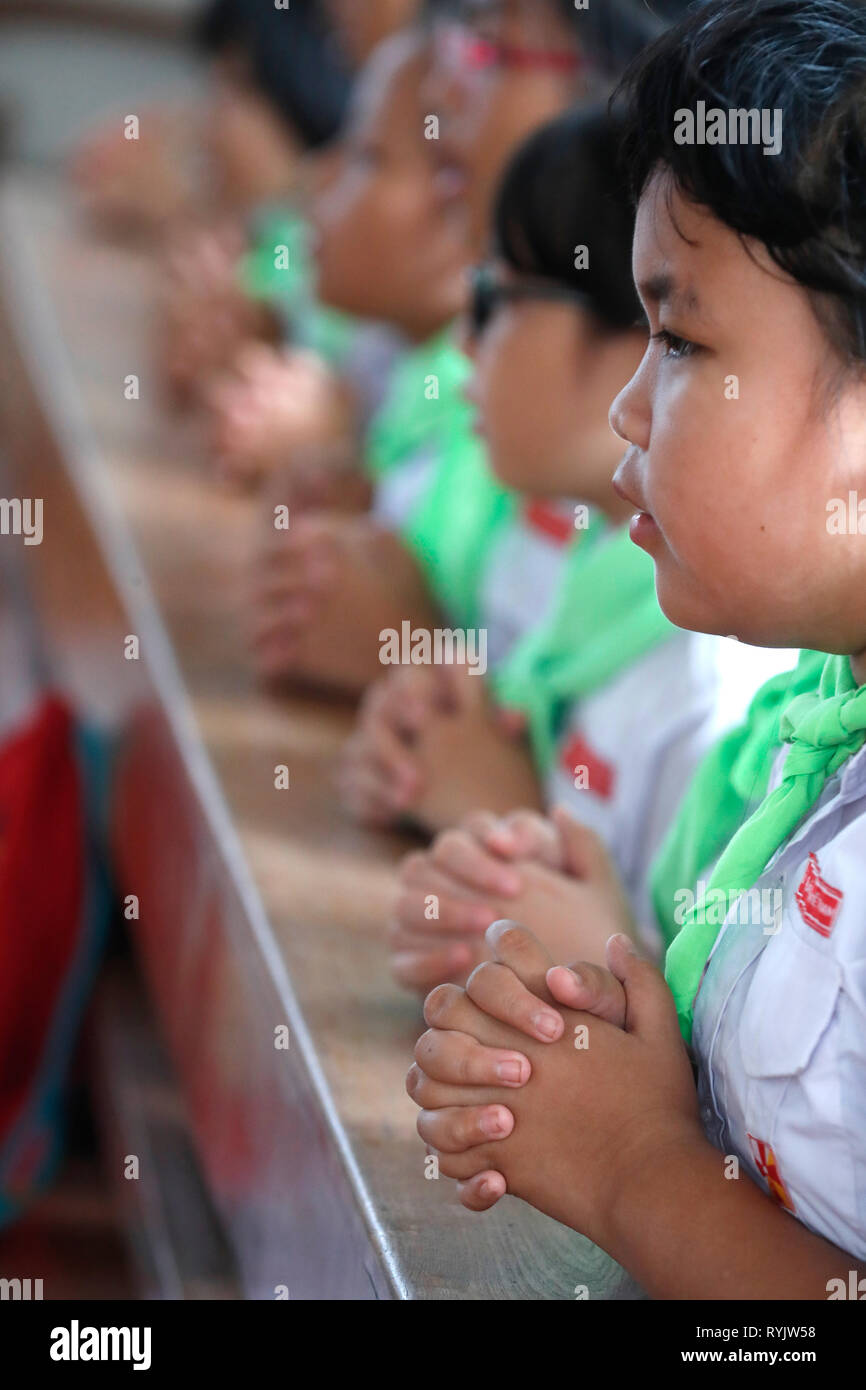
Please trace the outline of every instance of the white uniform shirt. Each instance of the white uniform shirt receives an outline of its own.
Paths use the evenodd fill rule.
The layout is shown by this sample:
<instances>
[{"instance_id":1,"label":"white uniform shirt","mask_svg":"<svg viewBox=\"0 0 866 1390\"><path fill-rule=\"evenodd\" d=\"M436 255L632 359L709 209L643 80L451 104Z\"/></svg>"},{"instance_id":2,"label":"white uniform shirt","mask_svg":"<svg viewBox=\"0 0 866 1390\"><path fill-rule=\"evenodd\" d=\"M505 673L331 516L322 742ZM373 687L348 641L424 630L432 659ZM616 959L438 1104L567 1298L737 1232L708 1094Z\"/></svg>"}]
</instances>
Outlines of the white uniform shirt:
<instances>
[{"instance_id":1,"label":"white uniform shirt","mask_svg":"<svg viewBox=\"0 0 866 1390\"><path fill-rule=\"evenodd\" d=\"M544 619L556 595L569 546L577 534L574 525L574 503L557 499L553 501L526 501L520 511L504 528L493 544L483 577L481 595L481 624L487 631L488 664L493 668L501 664L519 640Z\"/></svg>"},{"instance_id":2,"label":"white uniform shirt","mask_svg":"<svg viewBox=\"0 0 866 1390\"><path fill-rule=\"evenodd\" d=\"M725 1155L737 1155L754 1180L809 1227L859 1260L866 1259L866 914L864 910L864 872L866 868L866 748L829 780L813 813L774 857L764 874L750 894L750 911L733 907L718 937L696 998L693 1044L698 1066L702 1118L708 1137ZM772 785L779 783L780 757Z\"/></svg>"},{"instance_id":3,"label":"white uniform shirt","mask_svg":"<svg viewBox=\"0 0 866 1390\"><path fill-rule=\"evenodd\" d=\"M598 832L609 848L629 897L644 944L658 955L662 949L650 897L650 869L699 762L714 741L743 718L755 692L769 677L794 665L798 653L753 648L709 636L675 631L672 636L629 666L603 688L575 703L570 712L546 786L548 805L563 804L574 817Z\"/></svg>"},{"instance_id":4,"label":"white uniform shirt","mask_svg":"<svg viewBox=\"0 0 866 1390\"><path fill-rule=\"evenodd\" d=\"M374 519L390 530L398 532L408 523L416 506L425 495L432 483L437 465L438 453L436 447L432 444L388 471L381 479L376 480L371 511Z\"/></svg>"}]
</instances>

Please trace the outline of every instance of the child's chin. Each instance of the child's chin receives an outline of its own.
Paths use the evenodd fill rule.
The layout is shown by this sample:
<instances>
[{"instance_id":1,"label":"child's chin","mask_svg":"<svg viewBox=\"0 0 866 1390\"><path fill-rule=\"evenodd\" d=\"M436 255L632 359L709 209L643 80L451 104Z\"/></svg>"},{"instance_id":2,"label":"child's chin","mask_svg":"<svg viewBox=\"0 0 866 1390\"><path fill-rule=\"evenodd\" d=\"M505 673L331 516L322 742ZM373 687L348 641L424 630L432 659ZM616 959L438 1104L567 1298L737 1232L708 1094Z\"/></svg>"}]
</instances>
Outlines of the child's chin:
<instances>
[{"instance_id":1,"label":"child's chin","mask_svg":"<svg viewBox=\"0 0 866 1390\"><path fill-rule=\"evenodd\" d=\"M679 576L672 579L664 575L662 566L657 565L656 574L656 588L658 603L663 613L674 626L690 631L711 633L718 630L718 623L696 600L694 587L689 588Z\"/></svg>"},{"instance_id":2,"label":"child's chin","mask_svg":"<svg viewBox=\"0 0 866 1390\"><path fill-rule=\"evenodd\" d=\"M478 432L479 436L488 443L488 461L490 470L500 483L521 493L541 493L537 473L530 464L523 465L522 461L501 454L491 444L486 430L483 426Z\"/></svg>"}]
</instances>

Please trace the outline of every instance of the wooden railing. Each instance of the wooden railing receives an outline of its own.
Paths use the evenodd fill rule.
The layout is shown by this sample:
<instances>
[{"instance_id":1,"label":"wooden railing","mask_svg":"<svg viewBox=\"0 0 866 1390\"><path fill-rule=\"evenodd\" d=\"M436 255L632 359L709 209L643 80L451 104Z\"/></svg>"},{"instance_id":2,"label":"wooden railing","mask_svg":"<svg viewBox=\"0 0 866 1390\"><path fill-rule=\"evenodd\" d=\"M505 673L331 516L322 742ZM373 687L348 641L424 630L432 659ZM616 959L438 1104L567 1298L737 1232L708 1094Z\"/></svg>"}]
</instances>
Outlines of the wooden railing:
<instances>
[{"instance_id":1,"label":"wooden railing","mask_svg":"<svg viewBox=\"0 0 866 1390\"><path fill-rule=\"evenodd\" d=\"M44 499L44 540L22 556L56 681L86 717L107 722L118 738L112 821L119 893L132 904L129 925L188 1109L200 1160L251 1297L274 1298L276 1289L315 1298L570 1299L585 1285L591 1298L634 1297L634 1287L606 1256L557 1224L510 1200L482 1219L459 1208L449 1182L428 1180L404 1079L421 1021L419 1001L399 991L389 977L382 935L401 839L362 832L341 817L332 777L352 712L310 700L267 698L247 673L237 599L255 517L255 503L225 496L210 479L193 432L161 405L151 337L157 271L143 254L103 244L84 228L55 188L19 182L7 185L0 199L0 245L4 434L18 493ZM140 400L125 399L124 380L139 376ZM290 789L276 790L274 768L289 767ZM139 659L127 659L130 635L138 639Z\"/></svg>"}]
</instances>

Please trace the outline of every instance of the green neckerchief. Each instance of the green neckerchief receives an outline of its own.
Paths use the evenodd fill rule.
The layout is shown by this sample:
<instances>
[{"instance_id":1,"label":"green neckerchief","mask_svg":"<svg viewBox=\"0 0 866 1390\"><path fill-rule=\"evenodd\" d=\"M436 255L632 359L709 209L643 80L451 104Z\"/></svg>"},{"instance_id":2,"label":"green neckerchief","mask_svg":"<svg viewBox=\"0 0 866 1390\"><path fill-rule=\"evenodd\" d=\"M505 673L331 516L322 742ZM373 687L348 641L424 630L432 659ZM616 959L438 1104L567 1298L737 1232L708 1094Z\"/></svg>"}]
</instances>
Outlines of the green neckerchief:
<instances>
[{"instance_id":1,"label":"green neckerchief","mask_svg":"<svg viewBox=\"0 0 866 1390\"><path fill-rule=\"evenodd\" d=\"M502 486L488 468L485 449L472 430L470 413L460 420L443 452L437 457L431 479L402 530L403 538L425 573L430 588L453 624L473 628L479 624L481 582L491 545L499 530L516 511L517 497Z\"/></svg>"},{"instance_id":2,"label":"green neckerchief","mask_svg":"<svg viewBox=\"0 0 866 1390\"><path fill-rule=\"evenodd\" d=\"M356 319L316 302L314 291L314 272L309 250L309 226L303 215L289 204L262 209L254 219L252 247L241 260L239 271L241 285L250 298L268 304L282 319L290 321L293 341L316 352L332 366L339 367L350 349L358 326Z\"/></svg>"},{"instance_id":3,"label":"green neckerchief","mask_svg":"<svg viewBox=\"0 0 866 1390\"><path fill-rule=\"evenodd\" d=\"M725 847L766 794L769 778L780 744L779 728L782 709L794 696L817 688L826 658L823 654L803 651L794 670L780 673L765 683L754 696L743 722L723 735L706 754L692 778L676 817L653 863L651 888L655 917L666 945L670 945L679 928L674 925L674 911L678 893L687 886L691 887L710 872Z\"/></svg>"},{"instance_id":4,"label":"green neckerchief","mask_svg":"<svg viewBox=\"0 0 866 1390\"><path fill-rule=\"evenodd\" d=\"M765 797L781 737L778 725L785 705L797 696L818 687L826 659L823 652L802 652L794 671L782 671L760 687L741 724L724 734L699 763L673 823L652 866L652 899L657 923L667 946L676 936L678 929L673 922L678 892L707 876L724 848Z\"/></svg>"},{"instance_id":5,"label":"green neckerchief","mask_svg":"<svg viewBox=\"0 0 866 1390\"><path fill-rule=\"evenodd\" d=\"M544 773L553 763L564 714L574 701L597 690L676 631L657 606L653 560L631 542L627 528L612 529L599 517L570 544L554 603L548 615L520 641L491 678L498 702L527 714L535 758Z\"/></svg>"},{"instance_id":6,"label":"green neckerchief","mask_svg":"<svg viewBox=\"0 0 866 1390\"><path fill-rule=\"evenodd\" d=\"M780 742L791 744L783 765L780 785L766 796L756 810L733 835L713 870L706 895L724 893L723 901L733 903L737 895L751 888L774 856L817 802L827 780L866 742L866 686L857 688L848 657L822 657L823 668L815 685L815 654L805 653L797 669L798 684L811 684L811 688L801 689L785 707L779 723ZM667 952L666 976L676 1003L681 1029L687 1042L691 1039L694 998L720 927L698 903L687 916ZM766 789L768 772L766 753L758 758L757 769ZM759 731L765 750L767 727L763 724ZM741 752L747 755L753 746L748 742Z\"/></svg>"},{"instance_id":7,"label":"green neckerchief","mask_svg":"<svg viewBox=\"0 0 866 1390\"><path fill-rule=\"evenodd\" d=\"M438 458L451 438L470 431L473 412L463 393L470 371L468 360L457 348L451 326L429 340L405 352L393 371L385 399L371 422L365 443L365 467L371 477L377 481L406 461L430 449Z\"/></svg>"},{"instance_id":8,"label":"green neckerchief","mask_svg":"<svg viewBox=\"0 0 866 1390\"><path fill-rule=\"evenodd\" d=\"M288 204L261 210L253 219L252 245L242 258L239 268L242 286L250 297L273 305L291 313L308 293L312 275L308 246L308 226L300 212Z\"/></svg>"}]
</instances>

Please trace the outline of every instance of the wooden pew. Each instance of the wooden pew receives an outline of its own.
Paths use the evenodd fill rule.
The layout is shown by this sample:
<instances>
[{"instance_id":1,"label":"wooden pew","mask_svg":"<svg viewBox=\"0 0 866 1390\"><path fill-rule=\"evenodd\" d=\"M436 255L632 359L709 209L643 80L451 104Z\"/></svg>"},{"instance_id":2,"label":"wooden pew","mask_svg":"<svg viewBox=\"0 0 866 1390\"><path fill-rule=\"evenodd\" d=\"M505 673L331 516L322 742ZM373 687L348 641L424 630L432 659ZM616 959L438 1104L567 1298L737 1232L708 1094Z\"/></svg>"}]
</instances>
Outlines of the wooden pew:
<instances>
[{"instance_id":1,"label":"wooden pew","mask_svg":"<svg viewBox=\"0 0 866 1390\"><path fill-rule=\"evenodd\" d=\"M152 347L156 268L140 253L102 243L83 227L57 188L19 179L0 195L0 318L4 435L19 496L44 498L44 541L22 555L56 678L84 715L107 723L119 739L111 821L120 894L137 898L129 925L186 1102L199 1157L250 1297L480 1299L632 1298L641 1294L608 1257L569 1231L512 1200L480 1219L458 1207L450 1182L428 1180L404 1078L422 1022L418 1001L396 989L388 973L382 933L402 839L362 831L342 818L333 789L333 771L352 718L345 708L308 699L272 699L257 691L245 667L237 596L254 522L255 503L224 496L208 478L194 432L160 404ZM125 400L124 379L139 376L141 399ZM275 790L274 768L288 765L290 789ZM139 639L140 660L125 659L125 638ZM287 1028L289 1048L274 1045Z\"/></svg>"}]
</instances>

